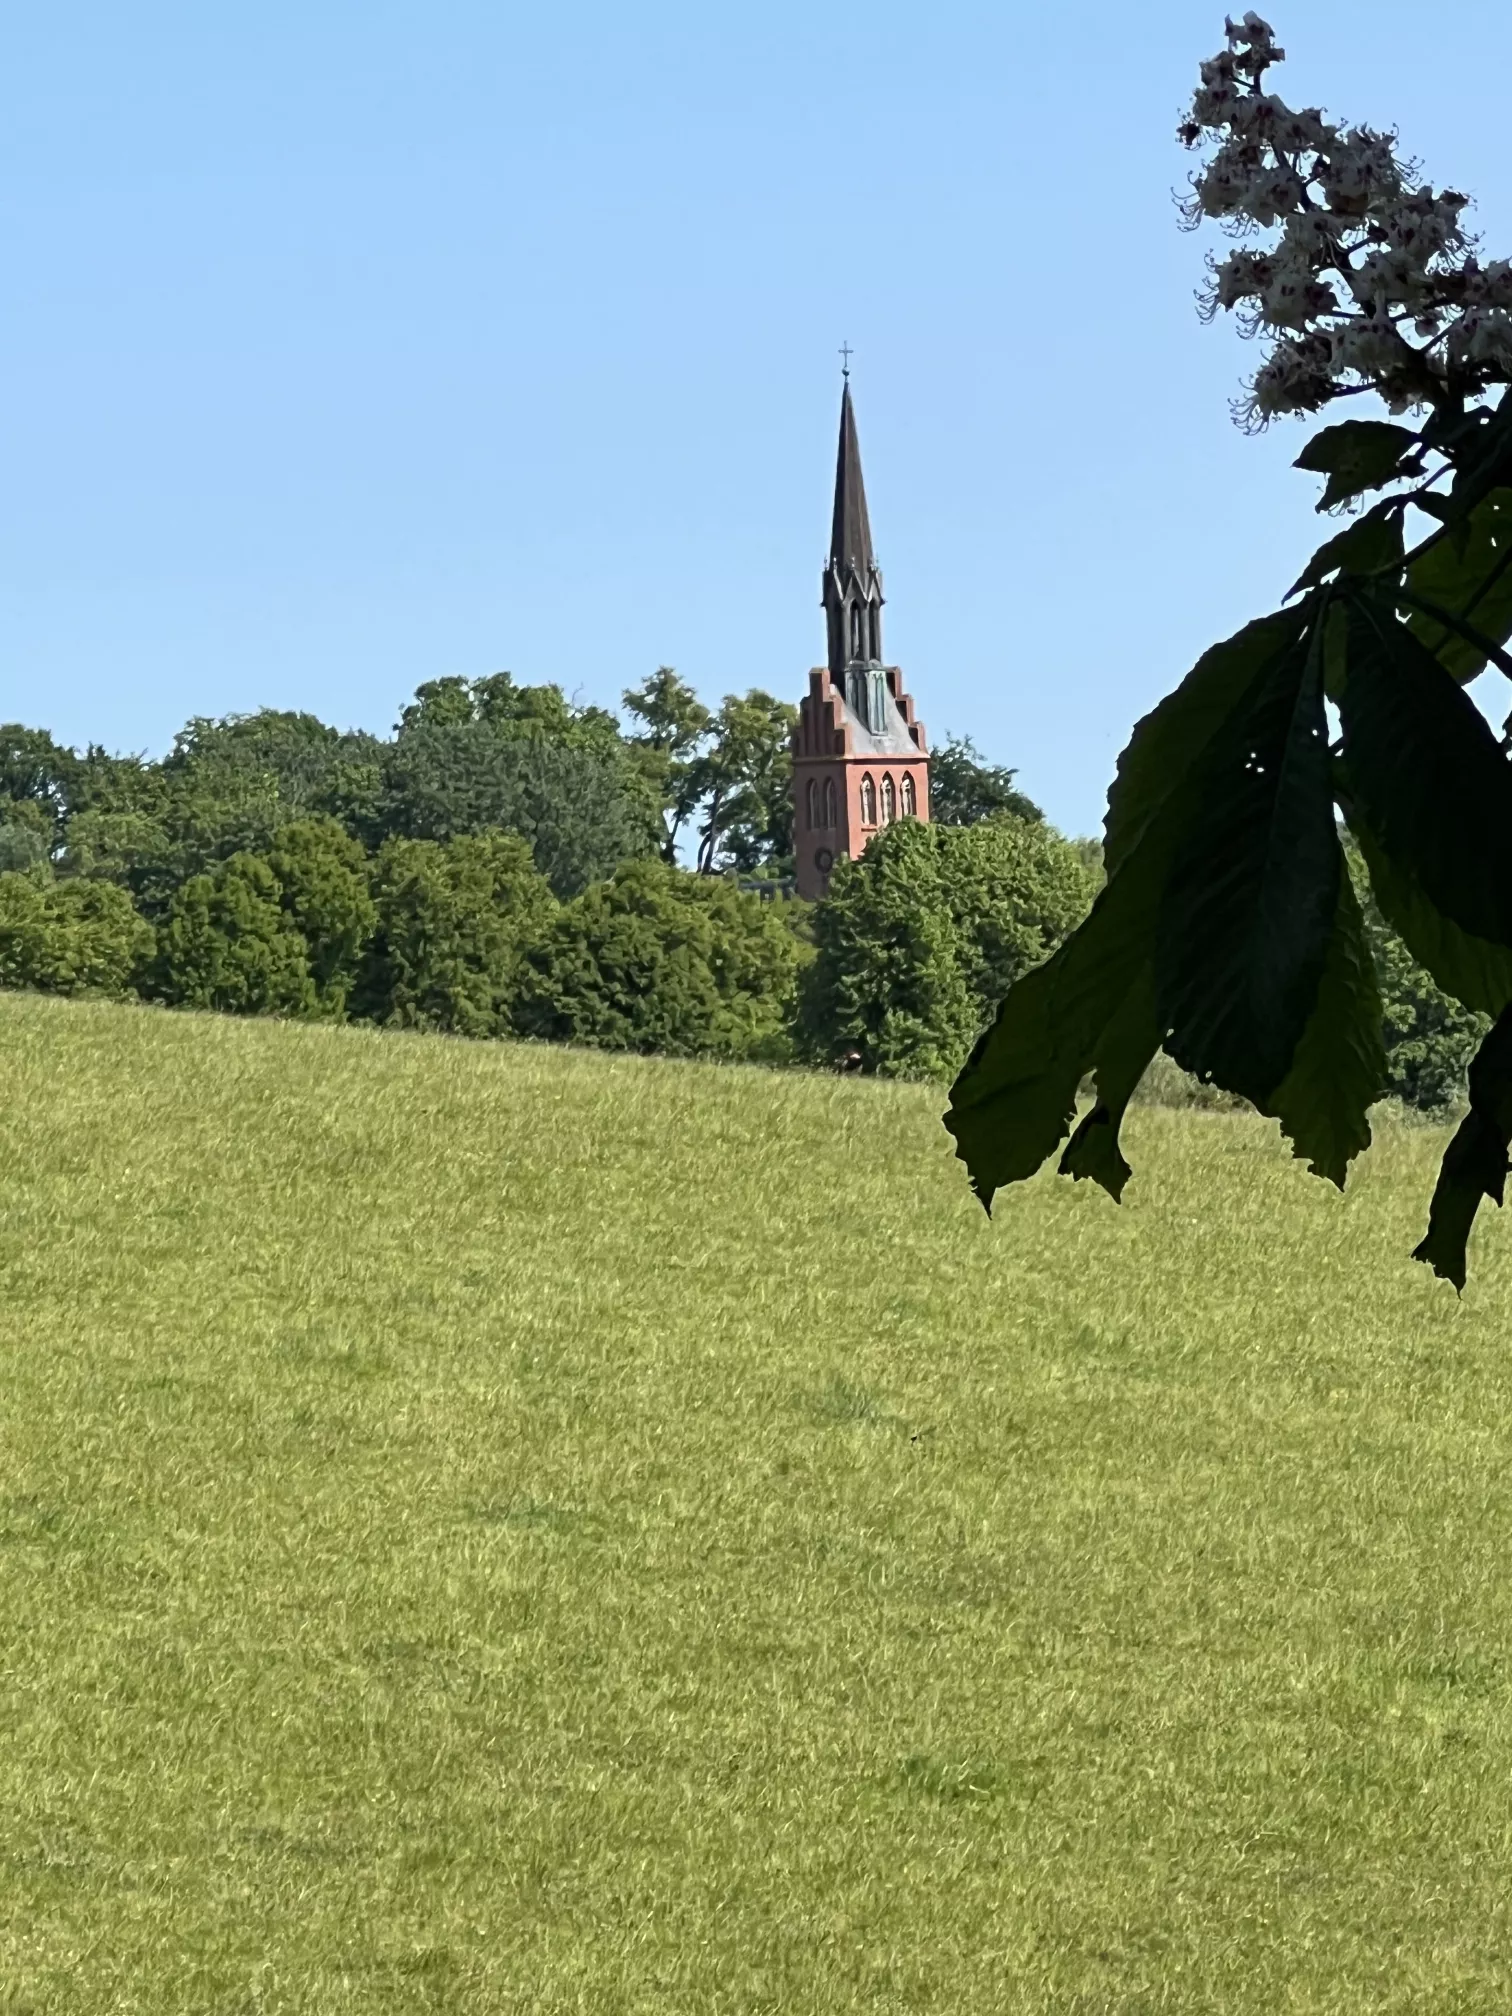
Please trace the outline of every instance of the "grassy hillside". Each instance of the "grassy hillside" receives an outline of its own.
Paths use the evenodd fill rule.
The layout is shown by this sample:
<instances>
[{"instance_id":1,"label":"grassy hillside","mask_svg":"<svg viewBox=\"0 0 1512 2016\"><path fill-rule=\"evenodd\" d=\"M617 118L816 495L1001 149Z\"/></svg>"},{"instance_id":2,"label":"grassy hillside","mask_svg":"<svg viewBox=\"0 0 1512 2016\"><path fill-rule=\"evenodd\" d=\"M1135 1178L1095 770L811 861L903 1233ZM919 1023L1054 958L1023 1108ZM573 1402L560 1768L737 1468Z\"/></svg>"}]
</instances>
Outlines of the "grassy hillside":
<instances>
[{"instance_id":1,"label":"grassy hillside","mask_svg":"<svg viewBox=\"0 0 1512 2016\"><path fill-rule=\"evenodd\" d=\"M0 1014L0 2009L85 2016L398 2011L1504 2011L1512 1994L1512 1390L1508 1227L1488 1212L1464 1302L1410 1262L1442 1137L1390 1131L1342 1201L1294 1165L1252 1117L1139 1112L1127 1204L1049 1180L1003 1199L991 1226L968 1197L929 1093L919 1089L8 998Z\"/></svg>"}]
</instances>

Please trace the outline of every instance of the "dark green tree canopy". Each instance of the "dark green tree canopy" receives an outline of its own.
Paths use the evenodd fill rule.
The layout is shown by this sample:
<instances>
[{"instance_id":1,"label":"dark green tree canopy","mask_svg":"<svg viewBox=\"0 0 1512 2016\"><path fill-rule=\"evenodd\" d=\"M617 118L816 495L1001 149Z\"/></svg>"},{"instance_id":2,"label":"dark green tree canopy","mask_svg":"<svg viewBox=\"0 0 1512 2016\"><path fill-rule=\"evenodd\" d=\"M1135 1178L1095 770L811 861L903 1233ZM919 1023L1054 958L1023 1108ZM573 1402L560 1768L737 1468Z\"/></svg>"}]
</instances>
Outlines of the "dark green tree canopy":
<instances>
[{"instance_id":1,"label":"dark green tree canopy","mask_svg":"<svg viewBox=\"0 0 1512 2016\"><path fill-rule=\"evenodd\" d=\"M590 741L557 741L549 733L502 734L484 720L420 723L401 731L386 758L382 826L391 835L442 841L492 830L518 834L529 843L536 865L564 898L613 872L622 861L652 853L658 843L657 811L648 789L624 750Z\"/></svg>"},{"instance_id":2,"label":"dark green tree canopy","mask_svg":"<svg viewBox=\"0 0 1512 2016\"><path fill-rule=\"evenodd\" d=\"M930 754L930 820L939 825L966 826L1004 813L1031 822L1043 818L1040 808L1015 786L1016 770L986 763L971 738L950 736Z\"/></svg>"},{"instance_id":3,"label":"dark green tree canopy","mask_svg":"<svg viewBox=\"0 0 1512 2016\"><path fill-rule=\"evenodd\" d=\"M656 851L664 839L659 786L605 709L572 705L556 685L519 686L507 672L474 681L448 677L420 686L384 756L381 800L370 843L388 835L442 840L494 830L517 833L529 842L536 864L560 896L569 897L623 862Z\"/></svg>"},{"instance_id":4,"label":"dark green tree canopy","mask_svg":"<svg viewBox=\"0 0 1512 2016\"><path fill-rule=\"evenodd\" d=\"M521 685L507 671L472 680L453 675L421 684L390 739L334 728L305 712L272 709L187 722L164 759L113 754L95 745L79 756L38 728L0 727L0 864L17 869L56 860L61 873L117 882L149 917L161 921L181 885L239 852L266 857L279 831L294 820L333 818L371 854L390 836L440 840L498 830L520 834L559 896L569 898L627 861L658 854L670 863L691 824L702 827L704 871L782 869L791 851L789 734L794 710L760 692L727 700L716 718L669 667L624 694L633 733L601 707L577 705L556 684Z\"/></svg>"},{"instance_id":5,"label":"dark green tree canopy","mask_svg":"<svg viewBox=\"0 0 1512 2016\"><path fill-rule=\"evenodd\" d=\"M221 720L197 717L186 724L163 762L112 754L94 745L75 763L61 859L67 872L121 882L150 915L161 916L181 882L239 851L265 852L278 830L290 821L313 816L334 818L350 831L364 834L373 821L381 780L382 743L373 736L329 728L311 715L264 710Z\"/></svg>"}]
</instances>

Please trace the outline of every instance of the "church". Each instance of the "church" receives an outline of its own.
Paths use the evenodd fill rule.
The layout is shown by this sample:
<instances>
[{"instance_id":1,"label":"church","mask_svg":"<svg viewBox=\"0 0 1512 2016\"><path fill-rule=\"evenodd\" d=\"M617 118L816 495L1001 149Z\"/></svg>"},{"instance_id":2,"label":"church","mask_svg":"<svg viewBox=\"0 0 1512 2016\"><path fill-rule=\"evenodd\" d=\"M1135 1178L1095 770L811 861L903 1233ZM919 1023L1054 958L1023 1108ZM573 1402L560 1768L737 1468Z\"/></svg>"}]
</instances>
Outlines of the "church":
<instances>
[{"instance_id":1,"label":"church","mask_svg":"<svg viewBox=\"0 0 1512 2016\"><path fill-rule=\"evenodd\" d=\"M860 854L875 831L898 818L929 819L928 756L924 725L916 719L898 667L882 663L882 578L873 553L848 368L844 379L829 560L821 584L827 630L827 664L811 670L792 744L795 800L794 840L797 894L810 900L825 895L835 860Z\"/></svg>"}]
</instances>

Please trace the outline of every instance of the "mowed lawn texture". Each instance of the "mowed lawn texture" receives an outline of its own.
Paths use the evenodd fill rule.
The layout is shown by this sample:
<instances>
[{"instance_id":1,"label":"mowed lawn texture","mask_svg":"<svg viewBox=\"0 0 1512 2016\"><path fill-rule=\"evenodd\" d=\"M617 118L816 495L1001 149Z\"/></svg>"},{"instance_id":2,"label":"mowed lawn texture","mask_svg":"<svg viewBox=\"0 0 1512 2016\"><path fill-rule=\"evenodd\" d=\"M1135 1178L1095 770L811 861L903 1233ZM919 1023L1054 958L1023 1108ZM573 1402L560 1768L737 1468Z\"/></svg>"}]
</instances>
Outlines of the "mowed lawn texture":
<instances>
[{"instance_id":1,"label":"mowed lawn texture","mask_svg":"<svg viewBox=\"0 0 1512 2016\"><path fill-rule=\"evenodd\" d=\"M60 1003L0 996L0 2011L65 2012L607 2011L1501 2011L1512 2005L1512 1292L1507 1225L1487 1211L1463 1301L1411 1261L1443 1135L1389 1127L1342 1199L1292 1163L1271 1126L1246 1116L1137 1112L1125 1205L1049 1177L1001 1198L992 1224L970 1198L929 1088Z\"/></svg>"}]
</instances>

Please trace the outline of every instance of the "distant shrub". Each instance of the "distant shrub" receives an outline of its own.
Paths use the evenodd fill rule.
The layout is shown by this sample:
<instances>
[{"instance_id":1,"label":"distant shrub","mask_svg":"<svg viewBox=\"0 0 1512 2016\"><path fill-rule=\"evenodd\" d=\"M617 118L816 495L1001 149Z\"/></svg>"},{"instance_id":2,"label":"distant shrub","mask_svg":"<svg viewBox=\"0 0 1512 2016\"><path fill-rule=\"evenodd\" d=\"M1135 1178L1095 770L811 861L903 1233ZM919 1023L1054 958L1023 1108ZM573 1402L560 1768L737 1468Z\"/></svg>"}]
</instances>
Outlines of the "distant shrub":
<instances>
[{"instance_id":1,"label":"distant shrub","mask_svg":"<svg viewBox=\"0 0 1512 2016\"><path fill-rule=\"evenodd\" d=\"M320 994L309 965L306 941L282 903L282 887L268 861L258 854L241 852L181 884L159 929L153 988L164 1000L178 1005L233 1013L311 1016L321 1012Z\"/></svg>"},{"instance_id":2,"label":"distant shrub","mask_svg":"<svg viewBox=\"0 0 1512 2016\"><path fill-rule=\"evenodd\" d=\"M368 861L361 846L330 816L294 821L280 829L266 857L279 886L281 908L304 941L307 961L322 1011L339 1018L378 917L369 888Z\"/></svg>"},{"instance_id":3,"label":"distant shrub","mask_svg":"<svg viewBox=\"0 0 1512 2016\"><path fill-rule=\"evenodd\" d=\"M974 1039L1014 980L1048 955L1087 913L1098 879L1089 859L1047 825L1001 815L958 828L903 821L876 834L860 857L837 865L828 897L814 910L815 960L804 976L798 1028L804 1054L817 1063L856 1050L865 1069L891 1075L947 1079L961 1067Z\"/></svg>"},{"instance_id":4,"label":"distant shrub","mask_svg":"<svg viewBox=\"0 0 1512 2016\"><path fill-rule=\"evenodd\" d=\"M447 843L393 837L382 846L373 865L371 884L377 919L352 993L352 1013L382 1025L487 1037L506 1032L520 971L522 947L546 930L557 906L549 885L535 867L529 842L517 834L491 833L457 838Z\"/></svg>"},{"instance_id":5,"label":"distant shrub","mask_svg":"<svg viewBox=\"0 0 1512 2016\"><path fill-rule=\"evenodd\" d=\"M90 993L130 994L136 974L152 954L152 928L136 913L126 892L112 885L92 882L49 882L27 873L0 873L0 986L33 989L71 995Z\"/></svg>"},{"instance_id":6,"label":"distant shrub","mask_svg":"<svg viewBox=\"0 0 1512 2016\"><path fill-rule=\"evenodd\" d=\"M779 1060L791 1053L786 1031L801 953L786 907L743 893L724 877L695 875L655 860L630 863L565 906L530 952L522 973L513 1024L521 1034L602 1047L674 1055Z\"/></svg>"}]
</instances>

